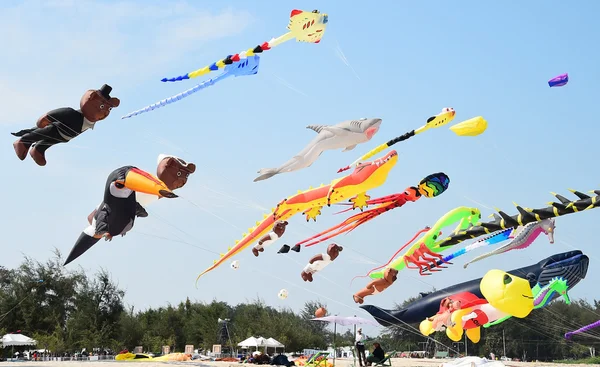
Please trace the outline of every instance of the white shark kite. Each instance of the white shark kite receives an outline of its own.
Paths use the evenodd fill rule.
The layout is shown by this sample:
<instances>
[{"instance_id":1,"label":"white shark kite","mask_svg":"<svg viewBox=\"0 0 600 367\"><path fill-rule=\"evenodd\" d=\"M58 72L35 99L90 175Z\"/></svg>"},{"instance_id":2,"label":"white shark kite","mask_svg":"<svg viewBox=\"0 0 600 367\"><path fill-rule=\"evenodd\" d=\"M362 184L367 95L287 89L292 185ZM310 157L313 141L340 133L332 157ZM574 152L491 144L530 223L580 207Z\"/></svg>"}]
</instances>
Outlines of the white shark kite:
<instances>
[{"instance_id":1,"label":"white shark kite","mask_svg":"<svg viewBox=\"0 0 600 367\"><path fill-rule=\"evenodd\" d=\"M382 120L378 118L364 118L357 120L348 120L332 126L328 125L310 125L306 127L315 131L319 134L298 154L278 168L269 168L258 170L259 176L253 181L255 182L267 179L277 174L295 171L311 166L324 151L340 149L344 148L343 152L353 150L358 144L368 142L375 134L379 129Z\"/></svg>"}]
</instances>

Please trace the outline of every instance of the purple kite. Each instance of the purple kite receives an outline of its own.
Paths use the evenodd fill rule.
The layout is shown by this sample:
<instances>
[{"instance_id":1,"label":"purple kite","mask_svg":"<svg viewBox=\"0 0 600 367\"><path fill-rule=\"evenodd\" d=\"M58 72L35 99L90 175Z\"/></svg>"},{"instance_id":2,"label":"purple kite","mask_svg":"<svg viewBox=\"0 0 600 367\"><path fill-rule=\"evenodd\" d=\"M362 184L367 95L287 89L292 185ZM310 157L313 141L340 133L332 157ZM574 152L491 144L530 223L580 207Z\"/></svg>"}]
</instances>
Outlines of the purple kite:
<instances>
[{"instance_id":1,"label":"purple kite","mask_svg":"<svg viewBox=\"0 0 600 367\"><path fill-rule=\"evenodd\" d=\"M560 75L553 78L548 81L549 86L552 87L559 87L563 86L567 84L569 80L568 76L568 72L564 74Z\"/></svg>"},{"instance_id":2,"label":"purple kite","mask_svg":"<svg viewBox=\"0 0 600 367\"><path fill-rule=\"evenodd\" d=\"M600 320L593 323L583 327L577 330L571 332L567 332L565 335L566 340L567 339L571 339L571 337L575 334L587 332L589 330L600 326Z\"/></svg>"}]
</instances>

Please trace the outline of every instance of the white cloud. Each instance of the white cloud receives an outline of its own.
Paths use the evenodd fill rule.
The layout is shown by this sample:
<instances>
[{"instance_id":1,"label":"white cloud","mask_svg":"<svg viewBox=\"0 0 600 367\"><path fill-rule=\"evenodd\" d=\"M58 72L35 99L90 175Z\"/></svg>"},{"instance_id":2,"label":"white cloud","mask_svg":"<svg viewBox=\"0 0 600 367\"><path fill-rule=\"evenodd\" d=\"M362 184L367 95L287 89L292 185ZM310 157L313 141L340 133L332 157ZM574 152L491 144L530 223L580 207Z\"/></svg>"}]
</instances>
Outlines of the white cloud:
<instances>
[{"instance_id":1,"label":"white cloud","mask_svg":"<svg viewBox=\"0 0 600 367\"><path fill-rule=\"evenodd\" d=\"M72 105L79 100L73 98L73 90L82 91L106 80L116 80L134 83L146 80L174 61L182 59L186 53L198 51L204 43L238 34L250 25L254 20L251 14L229 8L213 13L200 9L188 2L132 2L108 3L90 0L55 0L50 2L24 1L12 7L0 7L0 21L3 31L3 56L0 60L0 97L4 105L13 106L9 111L3 111L3 118L0 123L8 123L34 119L42 111L62 105ZM22 108L35 102L36 109Z\"/></svg>"}]
</instances>

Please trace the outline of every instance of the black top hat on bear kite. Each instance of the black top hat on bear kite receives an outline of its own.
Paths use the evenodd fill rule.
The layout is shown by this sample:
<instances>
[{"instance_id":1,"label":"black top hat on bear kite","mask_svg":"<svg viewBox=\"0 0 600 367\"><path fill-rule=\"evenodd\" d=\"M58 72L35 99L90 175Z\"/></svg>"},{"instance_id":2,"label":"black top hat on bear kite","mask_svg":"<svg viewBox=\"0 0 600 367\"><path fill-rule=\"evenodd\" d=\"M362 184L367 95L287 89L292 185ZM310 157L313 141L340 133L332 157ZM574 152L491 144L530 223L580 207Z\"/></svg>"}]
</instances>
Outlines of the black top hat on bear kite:
<instances>
[{"instance_id":1,"label":"black top hat on bear kite","mask_svg":"<svg viewBox=\"0 0 600 367\"><path fill-rule=\"evenodd\" d=\"M110 100L111 96L110 95L111 90L112 92L112 87L106 84L104 84L98 91L106 100Z\"/></svg>"}]
</instances>

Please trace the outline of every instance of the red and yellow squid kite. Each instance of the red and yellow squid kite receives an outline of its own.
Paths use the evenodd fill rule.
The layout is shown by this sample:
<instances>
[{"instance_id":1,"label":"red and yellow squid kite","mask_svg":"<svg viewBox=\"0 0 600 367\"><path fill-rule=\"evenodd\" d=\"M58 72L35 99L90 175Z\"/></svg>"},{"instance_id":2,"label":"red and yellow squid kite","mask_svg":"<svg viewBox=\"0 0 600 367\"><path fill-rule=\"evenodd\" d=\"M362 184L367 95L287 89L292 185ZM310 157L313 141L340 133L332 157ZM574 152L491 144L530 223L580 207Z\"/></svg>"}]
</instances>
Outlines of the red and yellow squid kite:
<instances>
[{"instance_id":1,"label":"red and yellow squid kite","mask_svg":"<svg viewBox=\"0 0 600 367\"><path fill-rule=\"evenodd\" d=\"M390 210L401 207L408 202L414 202L423 197L431 198L439 196L448 189L450 181L449 177L443 172L439 172L429 175L421 180L418 186L410 186L402 194L395 194L366 201L368 205L378 205L373 208L354 215L339 224L300 242L295 245L292 250L298 252L301 245L309 247L337 236L343 233L352 231L359 226ZM341 211L344 212L355 208L351 208ZM348 203L342 203L345 205L352 205Z\"/></svg>"}]
</instances>

